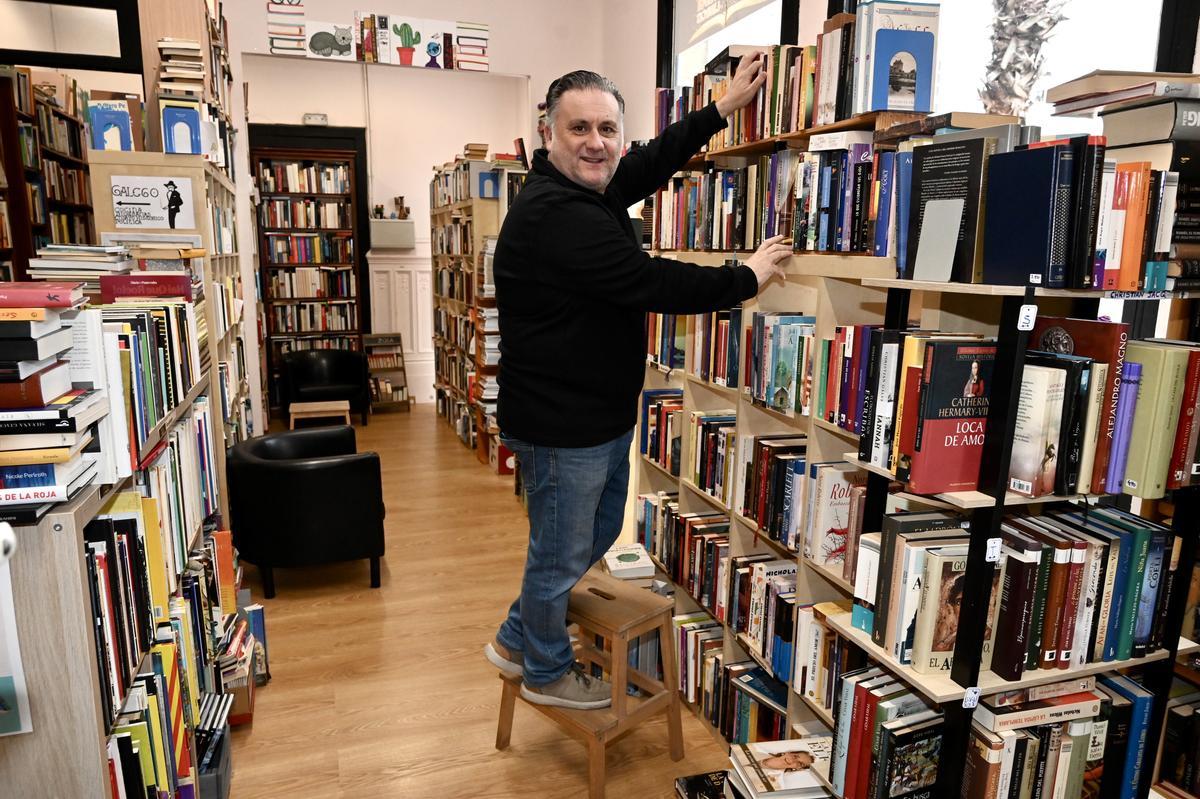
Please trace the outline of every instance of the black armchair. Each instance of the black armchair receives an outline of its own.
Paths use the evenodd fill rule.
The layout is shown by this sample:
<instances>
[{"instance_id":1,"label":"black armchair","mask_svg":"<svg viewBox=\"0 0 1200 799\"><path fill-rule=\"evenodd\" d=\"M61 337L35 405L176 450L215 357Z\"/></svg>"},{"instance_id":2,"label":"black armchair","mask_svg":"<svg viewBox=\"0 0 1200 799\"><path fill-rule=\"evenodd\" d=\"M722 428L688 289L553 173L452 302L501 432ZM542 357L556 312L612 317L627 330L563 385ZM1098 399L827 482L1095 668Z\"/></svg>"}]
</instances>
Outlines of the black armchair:
<instances>
[{"instance_id":1,"label":"black armchair","mask_svg":"<svg viewBox=\"0 0 1200 799\"><path fill-rule=\"evenodd\" d=\"M363 426L367 425L370 403L368 362L365 354L361 351L338 349L292 351L284 355L282 374L285 404L289 405L294 402L318 402L340 400L349 400L351 412L360 413Z\"/></svg>"},{"instance_id":2,"label":"black armchair","mask_svg":"<svg viewBox=\"0 0 1200 799\"><path fill-rule=\"evenodd\" d=\"M379 456L372 452L357 453L353 427L341 425L272 434L244 441L231 449L227 463L233 541L243 559L259 567L267 599L274 596L273 568L306 566L370 558L372 588L380 586L380 559L384 553L384 507Z\"/></svg>"}]
</instances>

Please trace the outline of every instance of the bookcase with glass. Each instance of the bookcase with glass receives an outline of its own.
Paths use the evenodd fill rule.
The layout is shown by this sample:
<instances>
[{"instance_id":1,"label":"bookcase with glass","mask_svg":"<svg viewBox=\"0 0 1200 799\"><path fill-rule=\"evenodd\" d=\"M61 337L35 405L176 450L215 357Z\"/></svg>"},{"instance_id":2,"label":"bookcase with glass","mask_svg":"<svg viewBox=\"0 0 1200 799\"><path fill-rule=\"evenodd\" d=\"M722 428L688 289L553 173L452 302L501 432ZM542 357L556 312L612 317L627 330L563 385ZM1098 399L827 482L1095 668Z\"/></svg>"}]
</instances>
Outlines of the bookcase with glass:
<instances>
[{"instance_id":1,"label":"bookcase with glass","mask_svg":"<svg viewBox=\"0 0 1200 799\"><path fill-rule=\"evenodd\" d=\"M252 151L252 167L258 190L258 245L263 303L265 309L267 354L273 406L282 403L278 381L283 357L288 352L311 349L361 349L360 279L353 152L261 148Z\"/></svg>"},{"instance_id":2,"label":"bookcase with glass","mask_svg":"<svg viewBox=\"0 0 1200 799\"><path fill-rule=\"evenodd\" d=\"M826 790L845 798L924 790L947 796L1019 795L1031 787L1061 795L1145 795L1163 759L1182 780L1189 760L1179 732L1198 695L1171 683L1176 654L1195 648L1180 632L1197 541L1184 519L1195 513L1195 410L1200 351L1186 296L1189 240L1187 135L1171 137L1183 102L1158 99L1159 112L1100 102L1107 139L1087 136L1041 142L1040 131L1012 117L949 113L881 125L879 113L848 114L831 129L806 121L749 135L739 121L658 195L655 229L660 254L716 267L775 232L791 234L798 254L787 263L787 279L731 310L696 317L649 315L646 388L639 414L638 538L676 587L682 691L716 735L735 744L815 734L831 737L830 757L819 777ZM714 95L700 80L680 108L701 107ZM1102 94L1084 84L1059 91L1059 103ZM1162 728L1171 691L1187 695L1171 702L1175 727ZM790 89L769 79L757 109L769 108L772 87ZM946 169L967 178L946 195ZM1142 195L1132 214L1117 196ZM846 163L862 164L834 191ZM1164 128L1162 153L1145 143ZM833 139L858 127L867 136Z\"/></svg>"},{"instance_id":3,"label":"bookcase with glass","mask_svg":"<svg viewBox=\"0 0 1200 799\"><path fill-rule=\"evenodd\" d=\"M487 462L489 427L486 420L498 392L495 364L477 361L477 347L486 353L488 334L497 332L494 299L480 296L486 285L476 275L486 257L485 243L499 232L500 175L486 159L487 145L468 144L462 155L436 169L430 188L435 368L435 399L439 416L446 418L466 446L476 451L481 461Z\"/></svg>"}]
</instances>

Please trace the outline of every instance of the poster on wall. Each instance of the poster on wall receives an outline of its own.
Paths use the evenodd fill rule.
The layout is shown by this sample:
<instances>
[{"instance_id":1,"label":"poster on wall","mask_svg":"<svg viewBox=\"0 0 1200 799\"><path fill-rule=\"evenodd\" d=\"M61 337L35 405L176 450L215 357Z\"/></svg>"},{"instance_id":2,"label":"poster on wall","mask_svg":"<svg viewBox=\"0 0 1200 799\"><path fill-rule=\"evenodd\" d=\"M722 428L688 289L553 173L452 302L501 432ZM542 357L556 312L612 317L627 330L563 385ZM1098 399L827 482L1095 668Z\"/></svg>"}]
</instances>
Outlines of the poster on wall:
<instances>
[{"instance_id":1,"label":"poster on wall","mask_svg":"<svg viewBox=\"0 0 1200 799\"><path fill-rule=\"evenodd\" d=\"M4 736L31 732L33 728L18 639L10 569L9 563L0 561L0 736Z\"/></svg>"},{"instance_id":2,"label":"poster on wall","mask_svg":"<svg viewBox=\"0 0 1200 799\"><path fill-rule=\"evenodd\" d=\"M195 229L194 203L191 180L186 177L158 177L113 175L110 179L113 216L117 228L168 229Z\"/></svg>"},{"instance_id":3,"label":"poster on wall","mask_svg":"<svg viewBox=\"0 0 1200 799\"><path fill-rule=\"evenodd\" d=\"M456 23L454 47L454 69L485 72L489 71L489 58L488 54L489 38L489 29L486 23L460 21Z\"/></svg>"},{"instance_id":4,"label":"poster on wall","mask_svg":"<svg viewBox=\"0 0 1200 799\"><path fill-rule=\"evenodd\" d=\"M280 55L302 56L306 54L306 36L305 13L302 0L266 0L267 26L267 49L271 54Z\"/></svg>"},{"instance_id":5,"label":"poster on wall","mask_svg":"<svg viewBox=\"0 0 1200 799\"><path fill-rule=\"evenodd\" d=\"M352 24L348 21L344 24L314 21L310 20L305 23L306 46L306 57L322 60L355 61L355 54Z\"/></svg>"},{"instance_id":6,"label":"poster on wall","mask_svg":"<svg viewBox=\"0 0 1200 799\"><path fill-rule=\"evenodd\" d=\"M414 62L414 66L437 69L453 69L453 37L456 27L454 22L444 20L424 19L422 23L423 46L418 48L418 60Z\"/></svg>"}]
</instances>

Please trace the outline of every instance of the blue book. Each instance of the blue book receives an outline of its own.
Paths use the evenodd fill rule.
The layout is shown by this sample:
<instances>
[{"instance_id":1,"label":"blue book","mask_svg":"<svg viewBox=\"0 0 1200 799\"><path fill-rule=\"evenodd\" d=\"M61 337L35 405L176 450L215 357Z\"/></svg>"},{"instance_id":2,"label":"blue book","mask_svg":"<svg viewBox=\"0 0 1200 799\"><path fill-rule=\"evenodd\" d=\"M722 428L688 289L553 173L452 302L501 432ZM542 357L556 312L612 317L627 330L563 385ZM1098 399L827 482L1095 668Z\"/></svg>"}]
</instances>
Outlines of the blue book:
<instances>
[{"instance_id":1,"label":"blue book","mask_svg":"<svg viewBox=\"0 0 1200 799\"><path fill-rule=\"evenodd\" d=\"M891 216L891 201L894 189L896 153L891 151L885 151L879 154L879 205L877 215L873 252L874 256L883 257L887 255L890 232Z\"/></svg>"},{"instance_id":2,"label":"blue book","mask_svg":"<svg viewBox=\"0 0 1200 799\"><path fill-rule=\"evenodd\" d=\"M910 212L911 208L911 189L913 165L913 152L898 152L896 156L894 192L896 192L896 243L897 277L903 279L910 278L907 260Z\"/></svg>"},{"instance_id":3,"label":"blue book","mask_svg":"<svg viewBox=\"0 0 1200 799\"><path fill-rule=\"evenodd\" d=\"M843 216L845 206L844 197L846 185L852 183L852 178L849 160L849 155L847 151L838 151L831 154L836 160L833 177L837 181L830 196L830 213L833 220L831 224L835 229L833 249L840 251L848 250L849 231Z\"/></svg>"},{"instance_id":4,"label":"blue book","mask_svg":"<svg viewBox=\"0 0 1200 799\"><path fill-rule=\"evenodd\" d=\"M741 362L740 355L740 345L742 330L742 309L739 304L730 310L730 320L728 337L727 352L728 357L726 373L726 385L730 388L738 388Z\"/></svg>"},{"instance_id":5,"label":"blue book","mask_svg":"<svg viewBox=\"0 0 1200 799\"><path fill-rule=\"evenodd\" d=\"M1148 652L1150 638L1156 614L1156 607L1159 594L1162 585L1165 551L1168 535L1166 531L1154 531L1151 536L1146 565L1137 606L1132 648L1132 657L1144 657Z\"/></svg>"},{"instance_id":6,"label":"blue book","mask_svg":"<svg viewBox=\"0 0 1200 799\"><path fill-rule=\"evenodd\" d=\"M833 169L829 162L830 154L822 152L820 156L820 182L818 192L818 217L819 221L818 236L818 250L823 251L831 249L830 199L833 188Z\"/></svg>"},{"instance_id":7,"label":"blue book","mask_svg":"<svg viewBox=\"0 0 1200 799\"><path fill-rule=\"evenodd\" d=\"M740 687L760 702L786 715L788 689L786 685L769 674L761 667L757 666L735 679Z\"/></svg>"},{"instance_id":8,"label":"blue book","mask_svg":"<svg viewBox=\"0 0 1200 799\"><path fill-rule=\"evenodd\" d=\"M36 464L34 465L0 467L0 488L22 488L49 487L67 483L67 464Z\"/></svg>"},{"instance_id":9,"label":"blue book","mask_svg":"<svg viewBox=\"0 0 1200 799\"><path fill-rule=\"evenodd\" d=\"M88 102L88 113L91 130L91 148L98 150L114 150L133 151L132 126L129 108L124 100L93 100Z\"/></svg>"},{"instance_id":10,"label":"blue book","mask_svg":"<svg viewBox=\"0 0 1200 799\"><path fill-rule=\"evenodd\" d=\"M877 30L873 52L872 96L870 110L896 110L929 113L932 106L932 88L935 65L934 60L935 36L929 31L886 29Z\"/></svg>"},{"instance_id":11,"label":"blue book","mask_svg":"<svg viewBox=\"0 0 1200 799\"><path fill-rule=\"evenodd\" d=\"M197 105L177 105L164 102L161 108L162 136L165 153L202 155L199 109Z\"/></svg>"},{"instance_id":12,"label":"blue book","mask_svg":"<svg viewBox=\"0 0 1200 799\"><path fill-rule=\"evenodd\" d=\"M1115 673L1099 677L1099 683L1130 700L1133 706L1127 748L1120 785L1120 799L1134 799L1137 795L1143 766L1146 765L1146 751L1147 735L1154 698L1153 694L1137 683L1127 677Z\"/></svg>"},{"instance_id":13,"label":"blue book","mask_svg":"<svg viewBox=\"0 0 1200 799\"><path fill-rule=\"evenodd\" d=\"M984 283L994 285L1038 285L1054 288L1065 287L1068 255L1073 152L1066 144L994 154L989 163L987 180L983 266Z\"/></svg>"},{"instance_id":14,"label":"blue book","mask_svg":"<svg viewBox=\"0 0 1200 799\"><path fill-rule=\"evenodd\" d=\"M784 502L782 528L781 532L784 545L790 548L796 548L795 535L795 528L802 513L798 506L806 463L805 458L801 457L790 461L790 473L785 480Z\"/></svg>"}]
</instances>

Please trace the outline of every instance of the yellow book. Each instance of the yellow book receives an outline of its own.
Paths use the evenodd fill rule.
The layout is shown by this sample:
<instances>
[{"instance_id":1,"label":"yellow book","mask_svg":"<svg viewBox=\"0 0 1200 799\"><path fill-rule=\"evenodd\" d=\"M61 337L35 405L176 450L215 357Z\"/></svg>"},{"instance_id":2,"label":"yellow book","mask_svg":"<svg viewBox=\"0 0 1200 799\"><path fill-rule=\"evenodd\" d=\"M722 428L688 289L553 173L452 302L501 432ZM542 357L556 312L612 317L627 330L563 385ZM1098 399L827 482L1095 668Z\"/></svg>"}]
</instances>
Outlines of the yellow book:
<instances>
[{"instance_id":1,"label":"yellow book","mask_svg":"<svg viewBox=\"0 0 1200 799\"><path fill-rule=\"evenodd\" d=\"M183 672L182 679L186 680L187 692L188 717L193 721L199 718L199 687L197 675L198 669L195 660L195 648L196 636L192 623L187 600L178 598L173 602L171 615L179 625Z\"/></svg>"},{"instance_id":2,"label":"yellow book","mask_svg":"<svg viewBox=\"0 0 1200 799\"><path fill-rule=\"evenodd\" d=\"M158 789L159 784L156 780L155 765L156 767L150 732L146 722L140 721L114 727L114 733L128 733L137 751L140 766L142 771L143 783L145 787Z\"/></svg>"},{"instance_id":3,"label":"yellow book","mask_svg":"<svg viewBox=\"0 0 1200 799\"><path fill-rule=\"evenodd\" d=\"M0 451L0 466L18 466L42 464L67 463L94 439L89 431L76 447L59 447Z\"/></svg>"},{"instance_id":4,"label":"yellow book","mask_svg":"<svg viewBox=\"0 0 1200 799\"><path fill-rule=\"evenodd\" d=\"M156 695L147 695L149 710L148 714L152 732L151 738L154 754L157 785L161 787L170 786L167 768L167 757L170 750L166 737L166 732L160 722L160 697Z\"/></svg>"},{"instance_id":5,"label":"yellow book","mask_svg":"<svg viewBox=\"0 0 1200 799\"><path fill-rule=\"evenodd\" d=\"M0 308L0 321L45 321L47 316L47 308Z\"/></svg>"},{"instance_id":6,"label":"yellow book","mask_svg":"<svg viewBox=\"0 0 1200 799\"><path fill-rule=\"evenodd\" d=\"M1124 493L1147 499L1164 497L1175 432L1178 423L1189 354L1185 348L1132 340L1127 346L1125 362L1142 364L1141 382L1138 389L1127 463L1122 488Z\"/></svg>"},{"instance_id":7,"label":"yellow book","mask_svg":"<svg viewBox=\"0 0 1200 799\"><path fill-rule=\"evenodd\" d=\"M176 573L173 567L173 558L165 546L163 532L161 526L158 503L156 499L147 497L141 497L142 516L145 524L148 551L151 537L155 539L154 545L162 563L162 575L168 597L164 602L162 620L166 620L169 595L174 593L177 586Z\"/></svg>"},{"instance_id":8,"label":"yellow book","mask_svg":"<svg viewBox=\"0 0 1200 799\"><path fill-rule=\"evenodd\" d=\"M146 552L146 562L153 615L156 622L166 621L168 617L168 607L172 588L167 587L167 565L163 555L161 535L157 528L157 518L152 526L146 517L144 509L145 500L137 490L121 491L112 496L101 510L101 515L105 516L135 520Z\"/></svg>"}]
</instances>

